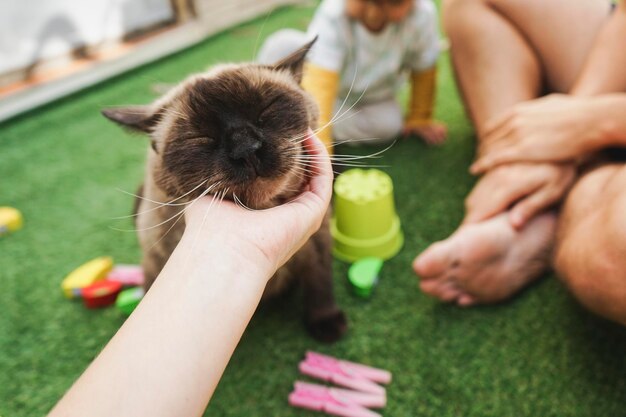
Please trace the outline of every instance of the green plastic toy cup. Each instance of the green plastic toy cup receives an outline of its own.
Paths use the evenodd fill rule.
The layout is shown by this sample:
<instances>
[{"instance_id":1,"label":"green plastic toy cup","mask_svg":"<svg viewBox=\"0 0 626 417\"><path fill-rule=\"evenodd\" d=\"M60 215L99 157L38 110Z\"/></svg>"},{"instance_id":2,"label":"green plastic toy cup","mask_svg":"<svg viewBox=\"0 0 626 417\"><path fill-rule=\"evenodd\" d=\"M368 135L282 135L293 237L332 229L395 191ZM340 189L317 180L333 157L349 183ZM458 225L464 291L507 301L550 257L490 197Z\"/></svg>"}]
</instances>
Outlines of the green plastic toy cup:
<instances>
[{"instance_id":1,"label":"green plastic toy cup","mask_svg":"<svg viewBox=\"0 0 626 417\"><path fill-rule=\"evenodd\" d=\"M396 255L402 247L404 240L399 218L396 214L393 193L393 185L390 177L385 173L376 169L351 169L341 174L334 183L334 216L331 220L331 233L334 239L333 254L340 260L351 262L367 257L376 257L386 260Z\"/></svg>"}]
</instances>

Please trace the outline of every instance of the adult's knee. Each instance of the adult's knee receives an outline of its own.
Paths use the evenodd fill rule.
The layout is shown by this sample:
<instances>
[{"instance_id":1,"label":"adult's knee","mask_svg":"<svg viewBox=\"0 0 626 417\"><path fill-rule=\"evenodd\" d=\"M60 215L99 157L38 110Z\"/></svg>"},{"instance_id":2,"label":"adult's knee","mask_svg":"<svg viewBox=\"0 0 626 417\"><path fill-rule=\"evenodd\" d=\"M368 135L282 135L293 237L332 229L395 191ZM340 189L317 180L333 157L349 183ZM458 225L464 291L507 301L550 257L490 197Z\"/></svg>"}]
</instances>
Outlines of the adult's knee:
<instances>
[{"instance_id":1,"label":"adult's knee","mask_svg":"<svg viewBox=\"0 0 626 417\"><path fill-rule=\"evenodd\" d=\"M482 14L490 12L491 5L490 0L443 0L442 7L442 16L443 28L449 38L461 40L469 33L466 31L473 31L480 23Z\"/></svg>"},{"instance_id":2,"label":"adult's knee","mask_svg":"<svg viewBox=\"0 0 626 417\"><path fill-rule=\"evenodd\" d=\"M626 196L617 198L613 202L577 224L570 224L567 230L562 230L555 254L554 264L557 274L579 301L590 310L604 317L626 325L626 257L622 254L626 253L626 219L623 214L626 210Z\"/></svg>"}]
</instances>

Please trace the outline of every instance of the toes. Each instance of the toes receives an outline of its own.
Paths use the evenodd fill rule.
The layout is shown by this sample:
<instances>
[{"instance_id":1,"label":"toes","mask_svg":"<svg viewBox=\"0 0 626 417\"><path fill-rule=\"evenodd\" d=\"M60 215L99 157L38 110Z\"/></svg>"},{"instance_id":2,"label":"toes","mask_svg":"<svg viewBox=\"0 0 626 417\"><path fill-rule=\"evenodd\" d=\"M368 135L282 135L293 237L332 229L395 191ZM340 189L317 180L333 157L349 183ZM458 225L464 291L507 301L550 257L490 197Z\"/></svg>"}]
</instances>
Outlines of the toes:
<instances>
[{"instance_id":1,"label":"toes","mask_svg":"<svg viewBox=\"0 0 626 417\"><path fill-rule=\"evenodd\" d=\"M440 281L436 280L424 280L420 281L420 287L421 291L427 294L432 296L436 296L442 284Z\"/></svg>"},{"instance_id":2,"label":"toes","mask_svg":"<svg viewBox=\"0 0 626 417\"><path fill-rule=\"evenodd\" d=\"M432 245L424 252L416 258L413 264L414 271L421 277L425 279L431 279L442 274L448 270L454 261L451 248L450 245L443 242L439 242Z\"/></svg>"},{"instance_id":3,"label":"toes","mask_svg":"<svg viewBox=\"0 0 626 417\"><path fill-rule=\"evenodd\" d=\"M462 292L455 283L450 281L434 280L425 280L420 282L420 288L424 293L428 295L439 299L444 302L451 302L456 300L462 293Z\"/></svg>"},{"instance_id":4,"label":"toes","mask_svg":"<svg viewBox=\"0 0 626 417\"><path fill-rule=\"evenodd\" d=\"M461 294L458 298L457 303L459 306L464 307L469 307L476 304L477 302L476 298L468 294Z\"/></svg>"},{"instance_id":5,"label":"toes","mask_svg":"<svg viewBox=\"0 0 626 417\"><path fill-rule=\"evenodd\" d=\"M451 282L448 282L441 287L439 293L439 297L442 301L447 302L451 302L456 301L458 297L462 294L461 290L457 286L457 285Z\"/></svg>"}]
</instances>

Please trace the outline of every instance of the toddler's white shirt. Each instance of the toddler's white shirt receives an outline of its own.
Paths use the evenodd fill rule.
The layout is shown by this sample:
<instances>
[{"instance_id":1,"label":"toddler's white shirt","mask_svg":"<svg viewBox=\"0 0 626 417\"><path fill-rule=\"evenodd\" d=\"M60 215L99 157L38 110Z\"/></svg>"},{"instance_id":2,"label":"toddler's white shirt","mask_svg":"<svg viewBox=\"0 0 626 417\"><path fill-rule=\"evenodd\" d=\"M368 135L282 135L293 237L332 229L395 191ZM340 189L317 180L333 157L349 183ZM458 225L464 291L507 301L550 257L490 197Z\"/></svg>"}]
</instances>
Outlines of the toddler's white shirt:
<instances>
[{"instance_id":1,"label":"toddler's white shirt","mask_svg":"<svg viewBox=\"0 0 626 417\"><path fill-rule=\"evenodd\" d=\"M361 103L376 102L393 98L404 81L408 71L421 71L429 69L435 65L439 52L438 18L436 8L432 0L414 0L414 8L402 22L389 24L381 33L371 34L362 24L347 17L345 11L345 0L322 0L308 29L308 37L320 36L308 56L310 62L322 68L340 73L339 99L348 98L346 106L352 105L362 95Z\"/></svg>"}]
</instances>

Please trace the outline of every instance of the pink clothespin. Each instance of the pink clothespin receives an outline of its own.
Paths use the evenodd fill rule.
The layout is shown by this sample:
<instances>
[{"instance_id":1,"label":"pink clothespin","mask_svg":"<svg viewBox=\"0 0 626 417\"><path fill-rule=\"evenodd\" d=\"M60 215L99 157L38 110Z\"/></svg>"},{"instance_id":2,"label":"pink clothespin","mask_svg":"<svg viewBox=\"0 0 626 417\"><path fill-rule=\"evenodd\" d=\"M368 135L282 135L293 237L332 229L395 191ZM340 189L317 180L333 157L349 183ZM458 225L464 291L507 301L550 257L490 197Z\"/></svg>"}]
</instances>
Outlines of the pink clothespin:
<instances>
[{"instance_id":1,"label":"pink clothespin","mask_svg":"<svg viewBox=\"0 0 626 417\"><path fill-rule=\"evenodd\" d=\"M317 378L343 386L365 392L376 394L385 394L385 389L376 382L386 384L390 382L392 378L391 373L385 370L371 367L364 365L337 359L333 357L309 351L306 353L305 360L300 363L299 368L303 374Z\"/></svg>"},{"instance_id":2,"label":"pink clothespin","mask_svg":"<svg viewBox=\"0 0 626 417\"><path fill-rule=\"evenodd\" d=\"M335 388L331 388L319 385L306 383L297 381L294 385L294 390L289 396L289 405L317 411L322 411L329 414L344 417L382 417L381 414L372 411L364 407L384 407L386 400L384 395L365 393Z\"/></svg>"},{"instance_id":3,"label":"pink clothespin","mask_svg":"<svg viewBox=\"0 0 626 417\"><path fill-rule=\"evenodd\" d=\"M123 285L132 286L139 286L143 285L144 281L144 275L143 270L141 266L135 265L130 265L121 264L113 266L113 268L106 277L106 280L111 281L119 282Z\"/></svg>"}]
</instances>

